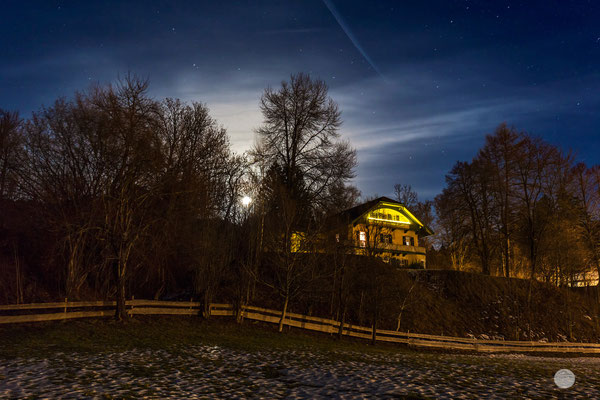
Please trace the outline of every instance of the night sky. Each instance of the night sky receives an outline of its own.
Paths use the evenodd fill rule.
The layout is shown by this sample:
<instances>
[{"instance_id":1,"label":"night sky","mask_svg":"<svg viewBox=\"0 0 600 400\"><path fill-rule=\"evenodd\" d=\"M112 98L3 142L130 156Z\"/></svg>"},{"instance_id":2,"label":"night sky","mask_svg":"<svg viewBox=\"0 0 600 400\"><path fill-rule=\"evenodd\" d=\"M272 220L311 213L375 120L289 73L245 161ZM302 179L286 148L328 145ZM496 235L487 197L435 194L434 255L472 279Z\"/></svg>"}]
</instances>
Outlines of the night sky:
<instances>
[{"instance_id":1,"label":"night sky","mask_svg":"<svg viewBox=\"0 0 600 400\"><path fill-rule=\"evenodd\" d=\"M391 195L395 183L411 183L422 198L431 198L442 190L445 175L457 160L470 160L496 126L503 121L576 153L579 160L592 164L600 163L600 1L434 1L412 2L390 1L197 1L103 1L4 1L0 18L0 108L20 111L23 117L62 96L69 96L95 82L108 83L129 72L151 79L150 94L156 98L173 97L206 103L214 117L227 128L235 151L246 151L254 142L253 129L262 123L257 101L266 86L278 87L292 73L304 71L327 82L332 97L340 105L344 122L341 132L357 148L359 161L355 183L365 195Z\"/></svg>"}]
</instances>

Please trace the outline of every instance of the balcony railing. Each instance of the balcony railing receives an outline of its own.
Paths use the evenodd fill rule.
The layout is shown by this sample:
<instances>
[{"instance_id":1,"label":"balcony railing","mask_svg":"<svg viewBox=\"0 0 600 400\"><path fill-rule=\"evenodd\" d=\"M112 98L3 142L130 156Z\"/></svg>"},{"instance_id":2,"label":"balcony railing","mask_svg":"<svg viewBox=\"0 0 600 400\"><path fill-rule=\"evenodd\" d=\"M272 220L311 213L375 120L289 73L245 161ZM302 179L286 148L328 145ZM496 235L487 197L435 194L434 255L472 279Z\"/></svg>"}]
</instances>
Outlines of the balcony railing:
<instances>
[{"instance_id":1,"label":"balcony railing","mask_svg":"<svg viewBox=\"0 0 600 400\"><path fill-rule=\"evenodd\" d=\"M401 245L390 243L386 243L380 242L375 244L371 243L366 243L361 246L361 241L354 241L354 247L360 248L364 248L368 247L377 251L387 251L400 252L422 254L426 254L426 249L425 247L405 245Z\"/></svg>"},{"instance_id":2,"label":"balcony railing","mask_svg":"<svg viewBox=\"0 0 600 400\"><path fill-rule=\"evenodd\" d=\"M395 229L410 229L412 225L410 223L403 221L397 221L392 219L384 218L368 217L365 222L369 225L382 226L389 227Z\"/></svg>"}]
</instances>

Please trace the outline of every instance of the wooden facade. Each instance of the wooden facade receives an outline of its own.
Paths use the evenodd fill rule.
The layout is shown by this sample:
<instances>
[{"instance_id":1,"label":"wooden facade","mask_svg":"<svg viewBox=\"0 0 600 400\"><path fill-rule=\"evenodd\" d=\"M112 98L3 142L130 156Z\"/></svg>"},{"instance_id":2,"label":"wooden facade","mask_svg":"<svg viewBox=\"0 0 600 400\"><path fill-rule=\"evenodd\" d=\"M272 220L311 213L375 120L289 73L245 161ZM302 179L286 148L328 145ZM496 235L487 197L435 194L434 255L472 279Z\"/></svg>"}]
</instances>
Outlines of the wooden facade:
<instances>
[{"instance_id":1,"label":"wooden facade","mask_svg":"<svg viewBox=\"0 0 600 400\"><path fill-rule=\"evenodd\" d=\"M433 234L432 230L421 222L402 204L386 197L381 197L344 211L330 219L330 223L334 226L335 241L346 246L352 253L360 255L381 257L383 261L405 267L412 266L426 268L426 248L419 245L420 238Z\"/></svg>"}]
</instances>

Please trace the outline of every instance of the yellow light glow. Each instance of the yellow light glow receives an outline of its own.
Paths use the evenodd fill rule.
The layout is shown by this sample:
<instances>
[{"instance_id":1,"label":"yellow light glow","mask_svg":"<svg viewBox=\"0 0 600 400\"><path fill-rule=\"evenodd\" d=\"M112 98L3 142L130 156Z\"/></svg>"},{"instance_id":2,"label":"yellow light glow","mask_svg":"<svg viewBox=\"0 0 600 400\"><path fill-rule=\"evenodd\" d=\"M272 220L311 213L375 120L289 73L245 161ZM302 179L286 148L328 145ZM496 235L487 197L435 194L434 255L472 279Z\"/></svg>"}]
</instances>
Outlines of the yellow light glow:
<instances>
[{"instance_id":1,"label":"yellow light glow","mask_svg":"<svg viewBox=\"0 0 600 400\"><path fill-rule=\"evenodd\" d=\"M368 217L369 220L373 220L386 222L398 224L410 225L410 223L409 222L397 221L389 219L385 219L370 217Z\"/></svg>"}]
</instances>

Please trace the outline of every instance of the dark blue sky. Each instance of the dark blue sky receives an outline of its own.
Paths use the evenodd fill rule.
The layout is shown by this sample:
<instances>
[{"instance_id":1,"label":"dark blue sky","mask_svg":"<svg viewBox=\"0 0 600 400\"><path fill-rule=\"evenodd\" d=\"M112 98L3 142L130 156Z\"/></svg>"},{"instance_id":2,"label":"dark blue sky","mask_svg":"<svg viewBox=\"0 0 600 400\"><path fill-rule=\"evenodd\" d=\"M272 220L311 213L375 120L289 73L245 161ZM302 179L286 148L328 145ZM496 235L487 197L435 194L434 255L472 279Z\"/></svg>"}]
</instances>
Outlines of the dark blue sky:
<instances>
[{"instance_id":1,"label":"dark blue sky","mask_svg":"<svg viewBox=\"0 0 600 400\"><path fill-rule=\"evenodd\" d=\"M581 161L592 164L600 163L600 1L435 1L425 2L377 1L353 2L336 0L320 1L121 1L47 1L31 2L4 0L0 26L0 108L21 111L23 117L60 96L69 96L94 82L107 83L130 71L151 80L150 94L158 98L173 97L204 102L229 132L235 151L246 151L254 141L253 129L262 122L257 103L264 87L277 86L292 73L303 71L325 80L343 112L342 135L349 138L358 151L359 165L355 182L365 195L391 195L394 183L411 183L423 198L431 198L443 188L445 174L457 160L470 160L484 141L484 136L504 121L576 153Z\"/></svg>"}]
</instances>

